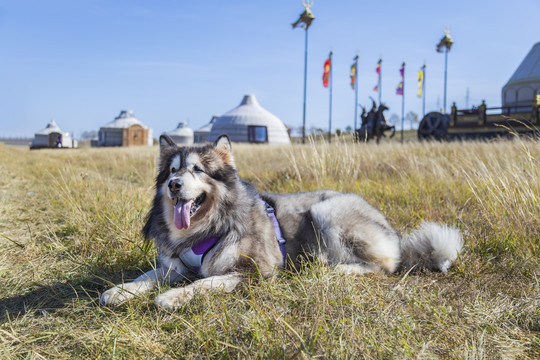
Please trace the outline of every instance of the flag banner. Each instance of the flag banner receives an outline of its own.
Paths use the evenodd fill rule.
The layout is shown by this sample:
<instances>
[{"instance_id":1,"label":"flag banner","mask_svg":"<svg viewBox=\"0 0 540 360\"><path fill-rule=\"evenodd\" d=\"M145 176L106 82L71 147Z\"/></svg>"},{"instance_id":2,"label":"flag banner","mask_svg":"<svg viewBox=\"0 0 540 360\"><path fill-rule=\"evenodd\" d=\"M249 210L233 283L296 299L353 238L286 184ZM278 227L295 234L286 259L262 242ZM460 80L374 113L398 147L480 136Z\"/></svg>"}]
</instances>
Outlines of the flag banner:
<instances>
[{"instance_id":1,"label":"flag banner","mask_svg":"<svg viewBox=\"0 0 540 360\"><path fill-rule=\"evenodd\" d=\"M355 88L356 80L356 76L357 64L356 62L352 64L350 70L350 84L352 89L354 90Z\"/></svg>"},{"instance_id":2,"label":"flag banner","mask_svg":"<svg viewBox=\"0 0 540 360\"><path fill-rule=\"evenodd\" d=\"M376 86L375 86L373 90L374 92L378 92L378 87L381 80L381 68L382 58L380 58L377 64L376 71L376 72L378 75L378 82Z\"/></svg>"},{"instance_id":3,"label":"flag banner","mask_svg":"<svg viewBox=\"0 0 540 360\"><path fill-rule=\"evenodd\" d=\"M418 87L419 85L418 92L418 97L421 98L422 96L423 87L424 79L424 68L422 68L422 70L418 72Z\"/></svg>"},{"instance_id":4,"label":"flag banner","mask_svg":"<svg viewBox=\"0 0 540 360\"><path fill-rule=\"evenodd\" d=\"M398 95L403 96L404 92L404 76L405 66L405 62L403 62L401 68L399 69L401 80L396 89L396 95Z\"/></svg>"},{"instance_id":5,"label":"flag banner","mask_svg":"<svg viewBox=\"0 0 540 360\"><path fill-rule=\"evenodd\" d=\"M396 89L396 95L401 95L402 97L403 93L403 82L400 82L397 88Z\"/></svg>"},{"instance_id":6,"label":"flag banner","mask_svg":"<svg viewBox=\"0 0 540 360\"><path fill-rule=\"evenodd\" d=\"M322 78L323 83L323 87L327 88L329 84L330 71L331 67L331 59L330 57L325 61L324 66L324 70Z\"/></svg>"}]
</instances>

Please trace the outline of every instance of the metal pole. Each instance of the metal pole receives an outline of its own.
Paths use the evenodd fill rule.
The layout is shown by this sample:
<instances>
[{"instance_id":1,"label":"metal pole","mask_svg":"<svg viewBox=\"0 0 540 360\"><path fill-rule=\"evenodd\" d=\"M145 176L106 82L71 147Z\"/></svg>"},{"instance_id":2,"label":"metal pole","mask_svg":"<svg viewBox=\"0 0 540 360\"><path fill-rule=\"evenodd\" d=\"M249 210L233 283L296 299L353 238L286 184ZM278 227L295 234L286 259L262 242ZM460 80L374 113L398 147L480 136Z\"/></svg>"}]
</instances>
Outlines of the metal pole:
<instances>
[{"instance_id":1,"label":"metal pole","mask_svg":"<svg viewBox=\"0 0 540 360\"><path fill-rule=\"evenodd\" d=\"M329 80L330 84L329 85L329 132L328 137L329 143L331 143L332 131L332 76L333 70L332 53L331 51L329 56L330 60L330 67Z\"/></svg>"},{"instance_id":2,"label":"metal pole","mask_svg":"<svg viewBox=\"0 0 540 360\"><path fill-rule=\"evenodd\" d=\"M306 119L306 102L307 80L307 65L308 43L308 30L306 27L305 34L305 49L304 70L304 81L303 102L303 120L302 139L302 143L305 144Z\"/></svg>"},{"instance_id":3,"label":"metal pole","mask_svg":"<svg viewBox=\"0 0 540 360\"><path fill-rule=\"evenodd\" d=\"M404 82L405 76L405 61L403 64L403 78L402 82L403 86L402 91L402 97L401 122L401 142L403 145L404 139L404 107L405 87L405 80Z\"/></svg>"},{"instance_id":4,"label":"metal pole","mask_svg":"<svg viewBox=\"0 0 540 360\"><path fill-rule=\"evenodd\" d=\"M353 134L354 134L357 128L357 122L358 114L357 116L358 106L358 85L357 87L358 79L358 65L357 67L358 59L358 54L355 60L355 81L354 83L355 91L354 118L354 125Z\"/></svg>"},{"instance_id":5,"label":"metal pole","mask_svg":"<svg viewBox=\"0 0 540 360\"><path fill-rule=\"evenodd\" d=\"M426 73L426 67L424 64L423 71L423 78L422 89L423 101L422 101L423 117L421 118L425 117L425 100L426 96L425 91Z\"/></svg>"},{"instance_id":6,"label":"metal pole","mask_svg":"<svg viewBox=\"0 0 540 360\"><path fill-rule=\"evenodd\" d=\"M447 60L448 48L449 47L445 46L445 62L444 81L444 94L443 105L444 113L446 113L446 107L447 89Z\"/></svg>"},{"instance_id":7,"label":"metal pole","mask_svg":"<svg viewBox=\"0 0 540 360\"><path fill-rule=\"evenodd\" d=\"M380 63L379 73L378 92L378 96L379 106L381 105L382 89L382 59Z\"/></svg>"}]
</instances>

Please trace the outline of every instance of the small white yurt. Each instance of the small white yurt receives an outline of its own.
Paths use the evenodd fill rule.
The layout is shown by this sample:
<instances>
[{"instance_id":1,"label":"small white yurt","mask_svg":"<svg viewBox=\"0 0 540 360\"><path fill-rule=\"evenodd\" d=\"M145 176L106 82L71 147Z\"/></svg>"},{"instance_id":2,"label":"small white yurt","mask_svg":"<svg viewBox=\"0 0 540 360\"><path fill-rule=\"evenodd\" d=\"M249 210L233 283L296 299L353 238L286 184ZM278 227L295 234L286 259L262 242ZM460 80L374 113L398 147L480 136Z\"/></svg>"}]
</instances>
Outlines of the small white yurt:
<instances>
[{"instance_id":1,"label":"small white yurt","mask_svg":"<svg viewBox=\"0 0 540 360\"><path fill-rule=\"evenodd\" d=\"M176 144L183 145L189 145L193 144L194 140L194 134L193 130L189 128L186 122L180 122L177 127L177 128L167 133L172 139Z\"/></svg>"},{"instance_id":2,"label":"small white yurt","mask_svg":"<svg viewBox=\"0 0 540 360\"><path fill-rule=\"evenodd\" d=\"M47 125L46 128L36 133L32 142L31 141L30 149L49 148L74 148L78 147L77 141L71 138L69 133L64 132L59 128L53 118Z\"/></svg>"},{"instance_id":3,"label":"small white yurt","mask_svg":"<svg viewBox=\"0 0 540 360\"><path fill-rule=\"evenodd\" d=\"M254 95L245 95L240 105L216 119L214 124L208 136L207 141L215 141L220 134L227 134L232 142L257 143L280 144L290 144L290 139L286 127L280 119L259 105Z\"/></svg>"},{"instance_id":4,"label":"small white yurt","mask_svg":"<svg viewBox=\"0 0 540 360\"><path fill-rule=\"evenodd\" d=\"M140 146L144 145L153 146L152 129L144 125L143 123L133 116L133 112L130 110L122 110L119 116L117 117L111 122L101 127L98 134L98 146Z\"/></svg>"},{"instance_id":5,"label":"small white yurt","mask_svg":"<svg viewBox=\"0 0 540 360\"><path fill-rule=\"evenodd\" d=\"M540 42L537 42L532 48L516 70L512 76L502 89L502 107L530 107L537 95L540 95Z\"/></svg>"},{"instance_id":6,"label":"small white yurt","mask_svg":"<svg viewBox=\"0 0 540 360\"><path fill-rule=\"evenodd\" d=\"M205 125L194 132L194 142L197 143L203 143L207 141L208 134L209 134L215 122L215 120L219 117L214 115L208 124Z\"/></svg>"}]
</instances>

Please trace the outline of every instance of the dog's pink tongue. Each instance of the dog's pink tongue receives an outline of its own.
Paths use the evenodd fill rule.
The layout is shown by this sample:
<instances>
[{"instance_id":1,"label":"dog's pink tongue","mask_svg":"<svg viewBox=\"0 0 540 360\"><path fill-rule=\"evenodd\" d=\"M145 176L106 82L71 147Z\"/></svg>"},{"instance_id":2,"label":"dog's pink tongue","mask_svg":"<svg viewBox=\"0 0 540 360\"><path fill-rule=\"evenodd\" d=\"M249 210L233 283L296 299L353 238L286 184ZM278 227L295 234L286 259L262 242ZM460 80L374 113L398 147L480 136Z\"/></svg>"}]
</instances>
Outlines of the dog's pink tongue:
<instances>
[{"instance_id":1,"label":"dog's pink tongue","mask_svg":"<svg viewBox=\"0 0 540 360\"><path fill-rule=\"evenodd\" d=\"M185 229L189 228L190 224L190 211L193 200L187 201L178 201L175 207L174 212L174 220L175 226L179 229Z\"/></svg>"}]
</instances>

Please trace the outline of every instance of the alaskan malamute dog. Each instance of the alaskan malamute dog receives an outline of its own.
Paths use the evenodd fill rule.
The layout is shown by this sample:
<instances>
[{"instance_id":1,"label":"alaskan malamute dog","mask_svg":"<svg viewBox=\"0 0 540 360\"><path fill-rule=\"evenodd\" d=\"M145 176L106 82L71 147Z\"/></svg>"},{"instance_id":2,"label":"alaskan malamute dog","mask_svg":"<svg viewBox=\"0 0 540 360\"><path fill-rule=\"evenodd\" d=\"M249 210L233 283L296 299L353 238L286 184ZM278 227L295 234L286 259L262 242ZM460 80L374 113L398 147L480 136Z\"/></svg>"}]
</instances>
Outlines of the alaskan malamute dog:
<instances>
[{"instance_id":1,"label":"alaskan malamute dog","mask_svg":"<svg viewBox=\"0 0 540 360\"><path fill-rule=\"evenodd\" d=\"M461 251L462 239L457 229L426 222L408 236L401 237L381 213L356 194L347 194L329 190L290 194L258 193L254 187L239 178L228 137L222 135L214 144L195 147L179 147L166 135L161 135L160 141L159 172L156 179L156 194L143 231L145 237L154 239L159 253L159 267L144 274L133 281L115 286L101 295L101 304L115 305L133 297L156 288L159 283L174 283L186 279L192 281L188 285L171 289L156 297L157 306L167 309L174 309L188 302L196 293L213 289L229 292L249 274L274 275L286 268L296 268L301 257L318 257L335 267L337 271L349 274L362 274L374 272L392 273L401 268L408 269L414 267L446 272Z\"/></svg>"}]
</instances>

